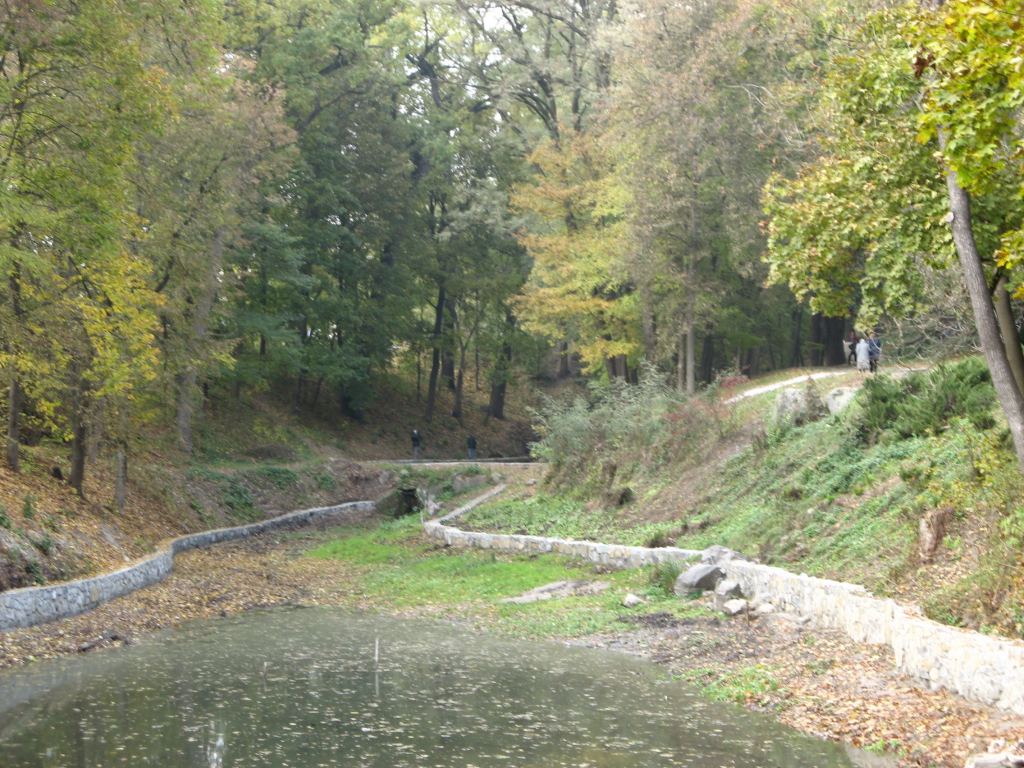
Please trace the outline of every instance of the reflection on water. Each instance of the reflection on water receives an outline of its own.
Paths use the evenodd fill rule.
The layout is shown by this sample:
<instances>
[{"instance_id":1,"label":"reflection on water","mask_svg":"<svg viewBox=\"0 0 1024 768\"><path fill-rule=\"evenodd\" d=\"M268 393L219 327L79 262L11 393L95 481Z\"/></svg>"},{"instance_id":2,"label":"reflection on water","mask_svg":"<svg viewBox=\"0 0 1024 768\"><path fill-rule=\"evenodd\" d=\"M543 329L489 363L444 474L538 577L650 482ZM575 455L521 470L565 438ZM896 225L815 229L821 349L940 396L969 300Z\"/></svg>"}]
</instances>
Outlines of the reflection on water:
<instances>
[{"instance_id":1,"label":"reflection on water","mask_svg":"<svg viewBox=\"0 0 1024 768\"><path fill-rule=\"evenodd\" d=\"M75 766L108 768L112 766L318 768L325 766L483 768L497 766L603 768L658 766L830 768L853 765L841 747L800 736L762 717L697 698L653 665L612 653L477 636L437 623L356 616L327 608L258 613L194 625L126 649L44 664L0 676L0 764L5 768Z\"/></svg>"}]
</instances>

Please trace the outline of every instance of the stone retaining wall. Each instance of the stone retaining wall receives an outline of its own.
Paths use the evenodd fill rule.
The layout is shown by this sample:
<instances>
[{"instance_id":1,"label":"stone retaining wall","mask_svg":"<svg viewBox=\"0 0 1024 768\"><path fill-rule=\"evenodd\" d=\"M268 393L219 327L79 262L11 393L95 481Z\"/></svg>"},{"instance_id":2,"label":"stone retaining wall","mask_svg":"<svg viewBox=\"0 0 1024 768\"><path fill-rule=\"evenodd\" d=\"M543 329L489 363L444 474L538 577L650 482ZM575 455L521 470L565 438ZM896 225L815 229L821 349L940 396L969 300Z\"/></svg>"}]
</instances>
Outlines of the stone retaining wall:
<instances>
[{"instance_id":1,"label":"stone retaining wall","mask_svg":"<svg viewBox=\"0 0 1024 768\"><path fill-rule=\"evenodd\" d=\"M926 619L916 609L871 596L863 586L791 573L785 570L743 560L720 558L717 562L728 578L735 580L752 604L771 603L777 608L805 619L811 627L838 629L857 642L888 645L894 652L897 669L933 689L945 688L969 699L1024 715L1024 643L954 628ZM424 522L426 535L447 545L514 552L555 553L616 567L637 567L669 561L685 563L704 552L673 548L646 548L530 536L466 531L444 524L500 492L493 490L442 519ZM708 560L719 553L707 549Z\"/></svg>"},{"instance_id":2,"label":"stone retaining wall","mask_svg":"<svg viewBox=\"0 0 1024 768\"><path fill-rule=\"evenodd\" d=\"M83 613L115 598L160 581L171 572L175 553L263 533L270 530L300 526L347 511L366 511L376 506L373 501L359 501L340 505L298 511L243 526L212 530L180 537L161 543L155 553L121 569L94 577L51 585L18 589L0 592L0 631L31 626Z\"/></svg>"},{"instance_id":3,"label":"stone retaining wall","mask_svg":"<svg viewBox=\"0 0 1024 768\"><path fill-rule=\"evenodd\" d=\"M952 627L926 619L913 607L900 606L893 601L873 597L861 586L794 574L781 569L739 560L718 563L729 578L735 580L752 603L770 602L778 608L807 619L812 626L841 630L856 642L887 645L893 650L897 669L933 689L944 688L970 699L1024 715L1024 644Z\"/></svg>"},{"instance_id":4,"label":"stone retaining wall","mask_svg":"<svg viewBox=\"0 0 1024 768\"><path fill-rule=\"evenodd\" d=\"M502 534L474 531L466 531L445 524L497 495L505 489L505 485L499 485L481 496L439 519L425 521L423 527L427 536L452 547L490 549L514 552L554 553L615 567L638 567L673 561L681 564L701 556L702 552L671 547L651 548L513 534Z\"/></svg>"}]
</instances>

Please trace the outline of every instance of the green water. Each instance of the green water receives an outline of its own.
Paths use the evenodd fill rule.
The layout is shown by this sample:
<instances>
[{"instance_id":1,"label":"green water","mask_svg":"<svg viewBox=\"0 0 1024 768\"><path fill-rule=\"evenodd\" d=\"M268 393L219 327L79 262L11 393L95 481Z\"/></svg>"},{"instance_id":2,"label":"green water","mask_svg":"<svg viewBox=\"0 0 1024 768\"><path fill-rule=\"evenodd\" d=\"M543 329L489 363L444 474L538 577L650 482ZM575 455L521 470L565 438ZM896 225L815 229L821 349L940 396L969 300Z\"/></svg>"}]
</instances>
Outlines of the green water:
<instances>
[{"instance_id":1,"label":"green water","mask_svg":"<svg viewBox=\"0 0 1024 768\"><path fill-rule=\"evenodd\" d=\"M237 618L198 623L132 647L36 665L0 676L0 764L3 768L119 766L317 768L321 766L451 768L510 766L612 768L658 766L830 768L855 765L842 747L807 738L740 708L701 700L656 666L615 653L480 636L439 623L361 616L328 608L251 613Z\"/></svg>"}]
</instances>

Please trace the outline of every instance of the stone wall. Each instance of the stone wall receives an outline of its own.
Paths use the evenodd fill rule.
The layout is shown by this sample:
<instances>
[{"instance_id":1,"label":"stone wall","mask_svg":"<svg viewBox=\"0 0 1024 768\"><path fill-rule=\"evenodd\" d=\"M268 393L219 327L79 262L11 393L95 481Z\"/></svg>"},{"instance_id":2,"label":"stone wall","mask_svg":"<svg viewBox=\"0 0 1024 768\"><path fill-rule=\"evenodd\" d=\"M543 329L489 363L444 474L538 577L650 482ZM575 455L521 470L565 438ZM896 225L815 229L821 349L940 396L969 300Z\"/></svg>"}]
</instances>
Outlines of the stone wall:
<instances>
[{"instance_id":1,"label":"stone wall","mask_svg":"<svg viewBox=\"0 0 1024 768\"><path fill-rule=\"evenodd\" d=\"M896 664L900 671L933 689L944 688L970 699L1024 715L1024 643L989 636L944 625L924 618L918 609L873 597L861 586L794 574L781 569L739 560L718 563L728 577L739 583L743 592L753 603L770 602L776 607L807 619L812 626L841 630L857 642L888 645L894 652Z\"/></svg>"},{"instance_id":2,"label":"stone wall","mask_svg":"<svg viewBox=\"0 0 1024 768\"><path fill-rule=\"evenodd\" d=\"M503 534L464 530L445 524L497 495L505 489L505 485L500 485L441 518L423 522L424 530L427 536L451 547L489 549L513 552L553 553L616 567L638 567L673 561L683 564L701 555L701 551L681 549L672 547L650 548L523 535Z\"/></svg>"},{"instance_id":3,"label":"stone wall","mask_svg":"<svg viewBox=\"0 0 1024 768\"><path fill-rule=\"evenodd\" d=\"M0 631L31 626L75 615L92 609L112 599L160 581L172 571L174 555L183 551L259 534L270 530L300 526L344 512L370 510L375 502L361 501L339 505L298 511L248 525L212 530L180 537L161 543L155 553L121 569L94 577L51 585L18 589L0 592Z\"/></svg>"},{"instance_id":4,"label":"stone wall","mask_svg":"<svg viewBox=\"0 0 1024 768\"><path fill-rule=\"evenodd\" d=\"M738 559L714 558L721 553L711 548L704 559L716 562L730 579L735 580L751 603L771 603L777 608L805 619L810 626L840 630L857 642L888 645L893 651L898 670L932 688L945 688L969 699L1024 715L1024 643L954 628L924 618L918 609L871 596L862 586L790 573L782 569ZM441 519L424 522L425 535L454 547L470 547L511 552L554 553L617 567L638 567L668 561L687 563L704 552L673 548L646 548L530 536L466 531L444 524L501 491L493 488L489 493Z\"/></svg>"}]
</instances>

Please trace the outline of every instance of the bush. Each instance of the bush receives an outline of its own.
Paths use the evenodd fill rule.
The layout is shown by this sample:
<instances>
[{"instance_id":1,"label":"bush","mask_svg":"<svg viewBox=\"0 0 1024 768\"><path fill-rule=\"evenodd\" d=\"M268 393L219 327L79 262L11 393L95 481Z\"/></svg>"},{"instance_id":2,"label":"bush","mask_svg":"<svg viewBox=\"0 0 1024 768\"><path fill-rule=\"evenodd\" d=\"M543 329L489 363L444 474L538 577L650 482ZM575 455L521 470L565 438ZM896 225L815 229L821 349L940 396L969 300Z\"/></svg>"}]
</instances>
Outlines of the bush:
<instances>
[{"instance_id":1,"label":"bush","mask_svg":"<svg viewBox=\"0 0 1024 768\"><path fill-rule=\"evenodd\" d=\"M995 423L993 412L995 395L988 369L982 359L972 358L957 363L939 366L931 371L914 373L901 380L881 376L870 379L865 383L861 409L855 420L855 426L859 439L866 444L872 444L886 436L902 439L939 434L955 419L964 418L979 430L990 429Z\"/></svg>"},{"instance_id":2,"label":"bush","mask_svg":"<svg viewBox=\"0 0 1024 768\"><path fill-rule=\"evenodd\" d=\"M674 585L682 570L680 565L673 561L658 562L652 569L651 574L651 581L652 585L659 588L668 595L674 594Z\"/></svg>"},{"instance_id":3,"label":"bush","mask_svg":"<svg viewBox=\"0 0 1024 768\"><path fill-rule=\"evenodd\" d=\"M579 488L579 481L590 479L603 487L627 475L635 465L652 471L683 460L701 458L718 439L732 430L734 423L731 411L712 396L688 396L668 386L659 372L652 367L644 369L637 385L617 381L593 390L590 398L578 397L568 402L548 399L535 414L541 439L533 445L533 455L550 463L554 476ZM588 478L590 472L604 467L601 478Z\"/></svg>"}]
</instances>

